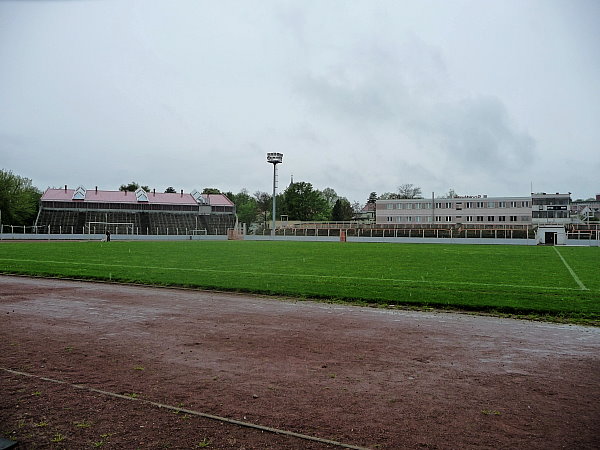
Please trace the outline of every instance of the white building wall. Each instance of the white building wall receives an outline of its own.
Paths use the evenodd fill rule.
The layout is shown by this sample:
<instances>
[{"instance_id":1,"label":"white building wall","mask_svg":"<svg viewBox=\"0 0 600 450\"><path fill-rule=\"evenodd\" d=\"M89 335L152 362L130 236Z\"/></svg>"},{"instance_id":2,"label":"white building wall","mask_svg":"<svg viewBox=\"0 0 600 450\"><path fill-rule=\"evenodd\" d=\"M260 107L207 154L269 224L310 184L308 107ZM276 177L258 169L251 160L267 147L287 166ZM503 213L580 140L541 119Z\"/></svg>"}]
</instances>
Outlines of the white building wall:
<instances>
[{"instance_id":1,"label":"white building wall","mask_svg":"<svg viewBox=\"0 0 600 450\"><path fill-rule=\"evenodd\" d=\"M376 209L376 223L382 225L420 225L424 224L453 225L459 224L472 225L531 225L532 210L530 197L459 197L444 199L409 199L377 200Z\"/></svg>"}]
</instances>

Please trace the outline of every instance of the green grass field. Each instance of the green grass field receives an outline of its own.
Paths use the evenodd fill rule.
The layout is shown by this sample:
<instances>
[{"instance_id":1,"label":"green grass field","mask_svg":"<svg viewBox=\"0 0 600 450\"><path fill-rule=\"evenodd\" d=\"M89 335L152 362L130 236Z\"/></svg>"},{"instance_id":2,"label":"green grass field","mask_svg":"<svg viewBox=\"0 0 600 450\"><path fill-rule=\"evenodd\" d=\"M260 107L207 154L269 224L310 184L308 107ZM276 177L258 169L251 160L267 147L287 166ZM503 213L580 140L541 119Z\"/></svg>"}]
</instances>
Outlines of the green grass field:
<instances>
[{"instance_id":1,"label":"green grass field","mask_svg":"<svg viewBox=\"0 0 600 450\"><path fill-rule=\"evenodd\" d=\"M73 242L0 243L0 272L192 287L298 297L356 301L370 303L408 305L538 316L595 324L600 323L600 249L593 247L566 247L399 244L312 242L195 241L191 242Z\"/></svg>"}]
</instances>

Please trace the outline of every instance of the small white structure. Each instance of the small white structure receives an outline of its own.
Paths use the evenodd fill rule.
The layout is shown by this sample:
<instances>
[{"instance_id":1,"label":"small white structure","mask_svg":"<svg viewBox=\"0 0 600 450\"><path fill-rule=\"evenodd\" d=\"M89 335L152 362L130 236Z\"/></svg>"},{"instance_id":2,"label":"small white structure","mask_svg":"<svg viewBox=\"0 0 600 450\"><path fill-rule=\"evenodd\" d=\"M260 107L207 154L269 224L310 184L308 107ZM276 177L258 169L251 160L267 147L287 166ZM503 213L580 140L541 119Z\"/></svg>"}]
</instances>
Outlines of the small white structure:
<instances>
[{"instance_id":1,"label":"small white structure","mask_svg":"<svg viewBox=\"0 0 600 450\"><path fill-rule=\"evenodd\" d=\"M536 243L539 245L565 245L567 241L566 231L564 226L560 225L539 225L536 231Z\"/></svg>"}]
</instances>

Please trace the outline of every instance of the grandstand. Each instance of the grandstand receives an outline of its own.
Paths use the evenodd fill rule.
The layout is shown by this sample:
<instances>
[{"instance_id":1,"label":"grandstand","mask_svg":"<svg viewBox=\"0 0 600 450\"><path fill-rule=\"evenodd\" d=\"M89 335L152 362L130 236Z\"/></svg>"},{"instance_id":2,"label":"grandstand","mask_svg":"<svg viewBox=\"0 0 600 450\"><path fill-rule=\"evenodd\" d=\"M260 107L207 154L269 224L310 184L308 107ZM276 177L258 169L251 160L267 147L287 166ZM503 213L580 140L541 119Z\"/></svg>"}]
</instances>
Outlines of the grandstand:
<instances>
[{"instance_id":1,"label":"grandstand","mask_svg":"<svg viewBox=\"0 0 600 450\"><path fill-rule=\"evenodd\" d=\"M76 189L68 189L66 185L63 189L48 188L42 196L35 228L46 233L73 234L103 234L107 232L114 234L158 235L196 235L200 234L223 235L227 234L227 230L235 225L235 206L224 194L202 194L195 190L190 193L167 193L147 192L140 188L133 192L97 190L87 190L81 186Z\"/></svg>"}]
</instances>

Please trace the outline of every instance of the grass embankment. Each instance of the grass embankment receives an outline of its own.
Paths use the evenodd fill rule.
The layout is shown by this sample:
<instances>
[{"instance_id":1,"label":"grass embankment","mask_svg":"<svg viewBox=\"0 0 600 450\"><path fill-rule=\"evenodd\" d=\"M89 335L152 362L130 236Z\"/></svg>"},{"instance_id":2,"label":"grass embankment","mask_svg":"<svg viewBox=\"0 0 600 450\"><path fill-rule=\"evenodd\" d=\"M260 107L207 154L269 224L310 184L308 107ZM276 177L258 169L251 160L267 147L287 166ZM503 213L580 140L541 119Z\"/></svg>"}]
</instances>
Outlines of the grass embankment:
<instances>
[{"instance_id":1,"label":"grass embankment","mask_svg":"<svg viewBox=\"0 0 600 450\"><path fill-rule=\"evenodd\" d=\"M595 324L600 324L600 249L588 247L562 247L455 245L287 242L196 241L188 242L93 242L3 243L0 247L0 272L11 273L191 287L377 304L443 308L528 316L537 318Z\"/></svg>"}]
</instances>

